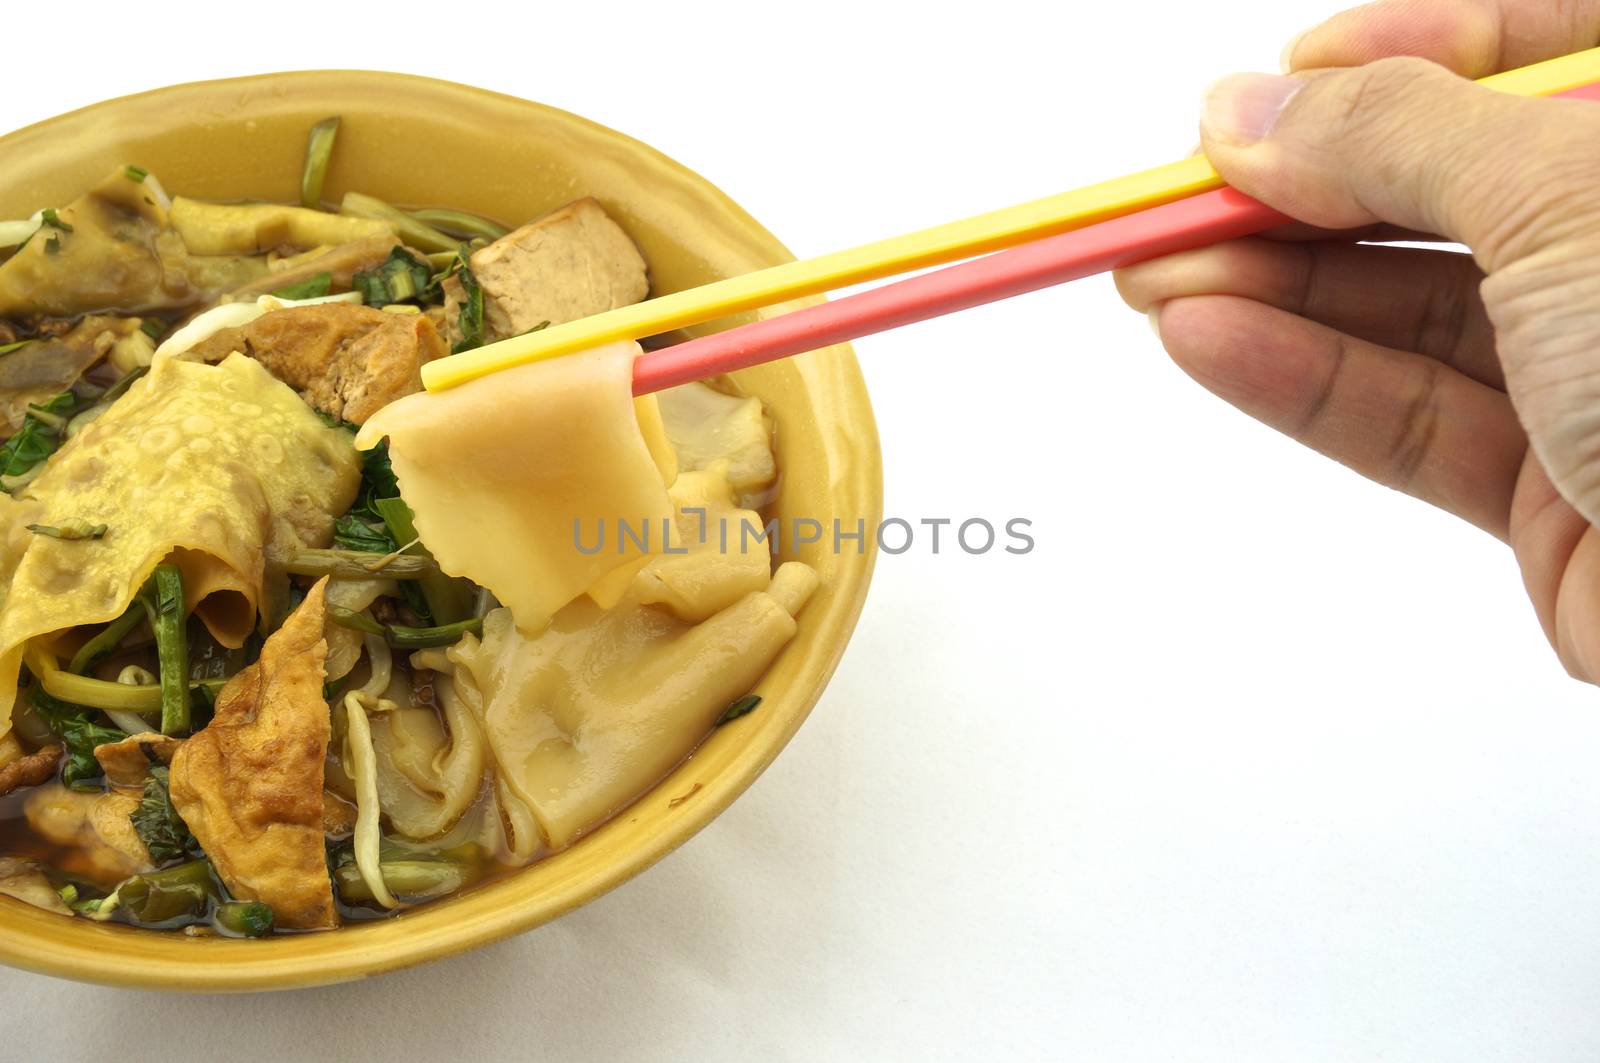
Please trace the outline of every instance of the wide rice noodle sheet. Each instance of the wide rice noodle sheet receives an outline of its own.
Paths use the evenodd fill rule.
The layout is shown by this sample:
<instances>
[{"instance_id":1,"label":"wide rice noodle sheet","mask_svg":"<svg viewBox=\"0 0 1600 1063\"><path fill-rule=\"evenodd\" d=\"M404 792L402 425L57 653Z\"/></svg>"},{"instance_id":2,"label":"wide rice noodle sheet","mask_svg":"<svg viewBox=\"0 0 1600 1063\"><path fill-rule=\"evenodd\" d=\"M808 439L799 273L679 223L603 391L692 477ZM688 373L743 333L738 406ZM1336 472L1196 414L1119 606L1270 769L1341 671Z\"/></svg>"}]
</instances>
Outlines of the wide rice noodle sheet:
<instances>
[{"instance_id":1,"label":"wide rice noodle sheet","mask_svg":"<svg viewBox=\"0 0 1600 1063\"><path fill-rule=\"evenodd\" d=\"M507 850L512 861L527 862L544 850L561 849L652 785L693 749L730 702L749 692L797 629L795 617L817 585L817 575L804 564L790 561L771 574L766 544L739 535L746 521L760 528L758 514L732 506L730 488L721 470L681 474L671 493L679 509L672 552L652 559L613 606L606 608L584 595L561 610L546 629L531 637L520 631L504 608L487 614L481 639L467 636L447 653L455 668L452 690L481 719L497 769L497 795L507 830Z\"/></svg>"},{"instance_id":2,"label":"wide rice noodle sheet","mask_svg":"<svg viewBox=\"0 0 1600 1063\"><path fill-rule=\"evenodd\" d=\"M663 530L675 513L663 482L663 467L642 432L630 389L637 344L626 343L505 370L444 392L412 394L381 409L360 428L356 446L367 449L386 436L402 495L415 512L417 533L447 574L467 577L490 590L514 615L518 628L531 633L544 629L555 612L619 569L634 568L660 549ZM647 543L618 534L622 524Z\"/></svg>"},{"instance_id":3,"label":"wide rice noodle sheet","mask_svg":"<svg viewBox=\"0 0 1600 1063\"><path fill-rule=\"evenodd\" d=\"M183 571L187 602L224 646L242 646L264 595L267 563L307 546L326 545L331 535L331 516L347 509L359 485L359 461L346 432L328 427L287 387L252 360L235 354L215 366L163 358L110 409L69 440L18 498L0 502L0 579L10 574L0 607L0 733L9 723L23 646L29 639L76 626L108 622L123 613L155 567L170 556ZM28 532L26 524L60 525L76 519L108 527L99 540L62 540Z\"/></svg>"}]
</instances>

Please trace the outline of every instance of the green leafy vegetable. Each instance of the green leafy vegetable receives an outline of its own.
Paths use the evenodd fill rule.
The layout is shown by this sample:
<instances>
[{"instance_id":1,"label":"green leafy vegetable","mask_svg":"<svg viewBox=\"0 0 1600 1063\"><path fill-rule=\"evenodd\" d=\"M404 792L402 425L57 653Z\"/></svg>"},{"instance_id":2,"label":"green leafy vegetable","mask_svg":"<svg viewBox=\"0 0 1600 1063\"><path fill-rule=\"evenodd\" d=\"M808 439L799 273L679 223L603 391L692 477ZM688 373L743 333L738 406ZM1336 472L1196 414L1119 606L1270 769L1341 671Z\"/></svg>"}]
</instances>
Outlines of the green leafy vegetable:
<instances>
[{"instance_id":1,"label":"green leafy vegetable","mask_svg":"<svg viewBox=\"0 0 1600 1063\"><path fill-rule=\"evenodd\" d=\"M439 624L449 624L474 616L474 587L468 580L446 576L441 573L422 577L419 587L426 604L426 611L418 609L411 603L414 611L420 616L427 616ZM397 496L377 498L370 503L371 507L387 526L390 536L406 554L433 559L431 553L421 544L415 527L413 511L403 499Z\"/></svg>"},{"instance_id":2,"label":"green leafy vegetable","mask_svg":"<svg viewBox=\"0 0 1600 1063\"><path fill-rule=\"evenodd\" d=\"M323 190L326 176L340 125L340 118L335 116L320 121L311 127L308 136L306 156L301 179L301 205L307 208L318 209L322 206Z\"/></svg>"},{"instance_id":3,"label":"green leafy vegetable","mask_svg":"<svg viewBox=\"0 0 1600 1063\"><path fill-rule=\"evenodd\" d=\"M335 545L346 552L392 554L415 541L416 535L409 522L410 511L400 499L398 481L392 467L386 440L362 453L362 483L355 505L335 522ZM422 619L434 619L430 596L410 580L444 581L430 554L418 547L377 567L360 563L356 578L394 578L401 581L401 592L410 608ZM303 575L333 574L342 568L348 577L351 566L346 559L314 555L337 554L337 551L300 551L286 568L289 573ZM405 513L404 529L395 527L385 517ZM324 417L328 424L353 430L354 426Z\"/></svg>"},{"instance_id":4,"label":"green leafy vegetable","mask_svg":"<svg viewBox=\"0 0 1600 1063\"><path fill-rule=\"evenodd\" d=\"M63 392L41 405L30 405L21 428L0 447L0 487L8 491L13 490L15 485L5 478L19 477L30 472L58 449L63 439L64 420L77 408L78 400L71 392Z\"/></svg>"},{"instance_id":5,"label":"green leafy vegetable","mask_svg":"<svg viewBox=\"0 0 1600 1063\"><path fill-rule=\"evenodd\" d=\"M461 256L455 273L461 285L465 297L460 305L457 322L462 338L452 346L452 353L459 353L482 346L484 342L484 294L475 276L467 264L465 256Z\"/></svg>"},{"instance_id":6,"label":"green leafy vegetable","mask_svg":"<svg viewBox=\"0 0 1600 1063\"><path fill-rule=\"evenodd\" d=\"M432 273L428 263L415 257L402 246L396 246L384 263L372 270L356 273L352 280L352 288L361 294L366 305L374 307L417 301L427 290Z\"/></svg>"},{"instance_id":7,"label":"green leafy vegetable","mask_svg":"<svg viewBox=\"0 0 1600 1063\"><path fill-rule=\"evenodd\" d=\"M397 549L397 545L383 524L373 526L352 513L347 513L335 521L334 544L338 549L379 554L391 553Z\"/></svg>"},{"instance_id":8,"label":"green leafy vegetable","mask_svg":"<svg viewBox=\"0 0 1600 1063\"><path fill-rule=\"evenodd\" d=\"M172 803L169 792L168 767L153 764L144 783L140 806L129 815L134 828L155 862L161 864L180 857L194 845L193 836Z\"/></svg>"},{"instance_id":9,"label":"green leafy vegetable","mask_svg":"<svg viewBox=\"0 0 1600 1063\"><path fill-rule=\"evenodd\" d=\"M92 525L80 518L74 518L56 526L37 524L29 524L25 526L32 533L67 541L84 540L97 540L103 537L109 529L104 523Z\"/></svg>"},{"instance_id":10,"label":"green leafy vegetable","mask_svg":"<svg viewBox=\"0 0 1600 1063\"><path fill-rule=\"evenodd\" d=\"M296 283L276 290L271 293L273 297L286 300L302 300L327 296L331 291L333 278L331 272L321 272Z\"/></svg>"},{"instance_id":11,"label":"green leafy vegetable","mask_svg":"<svg viewBox=\"0 0 1600 1063\"><path fill-rule=\"evenodd\" d=\"M36 685L31 694L31 702L36 713L61 740L65 754L61 776L62 783L73 789L93 789L103 772L92 751L99 745L119 741L127 736L124 732L95 723L91 717L95 714L86 707L59 701Z\"/></svg>"},{"instance_id":12,"label":"green leafy vegetable","mask_svg":"<svg viewBox=\"0 0 1600 1063\"><path fill-rule=\"evenodd\" d=\"M731 703L728 707L716 721L715 726L720 726L746 715L753 711L762 701L762 697L755 695L747 695Z\"/></svg>"},{"instance_id":13,"label":"green leafy vegetable","mask_svg":"<svg viewBox=\"0 0 1600 1063\"><path fill-rule=\"evenodd\" d=\"M370 507L371 500L378 498L399 497L398 479L392 468L388 444L386 440L363 453L363 502Z\"/></svg>"}]
</instances>

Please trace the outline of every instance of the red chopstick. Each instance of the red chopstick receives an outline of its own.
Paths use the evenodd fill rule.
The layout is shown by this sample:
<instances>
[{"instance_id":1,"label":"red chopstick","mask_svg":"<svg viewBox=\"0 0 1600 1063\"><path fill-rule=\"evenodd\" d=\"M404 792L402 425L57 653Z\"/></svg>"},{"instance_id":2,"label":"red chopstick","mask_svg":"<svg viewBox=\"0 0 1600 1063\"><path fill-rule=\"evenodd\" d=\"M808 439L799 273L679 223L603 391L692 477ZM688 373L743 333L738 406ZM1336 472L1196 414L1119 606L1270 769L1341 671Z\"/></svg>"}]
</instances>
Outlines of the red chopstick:
<instances>
[{"instance_id":1,"label":"red chopstick","mask_svg":"<svg viewBox=\"0 0 1600 1063\"><path fill-rule=\"evenodd\" d=\"M1229 187L1103 222L861 292L643 354L635 362L634 394L644 394L824 347L1171 254L1257 233L1290 221L1288 217ZM1591 84L1556 94L1560 98L1600 101L1600 84Z\"/></svg>"}]
</instances>

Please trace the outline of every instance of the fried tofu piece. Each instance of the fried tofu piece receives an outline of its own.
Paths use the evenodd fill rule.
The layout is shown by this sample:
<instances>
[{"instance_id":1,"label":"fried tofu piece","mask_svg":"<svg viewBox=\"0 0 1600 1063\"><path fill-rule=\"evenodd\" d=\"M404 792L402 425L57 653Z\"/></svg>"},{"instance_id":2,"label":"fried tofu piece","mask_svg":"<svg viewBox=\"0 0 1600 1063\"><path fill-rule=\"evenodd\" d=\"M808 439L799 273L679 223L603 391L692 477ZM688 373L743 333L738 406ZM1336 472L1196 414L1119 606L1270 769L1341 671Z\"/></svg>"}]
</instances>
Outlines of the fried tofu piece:
<instances>
[{"instance_id":1,"label":"fried tofu piece","mask_svg":"<svg viewBox=\"0 0 1600 1063\"><path fill-rule=\"evenodd\" d=\"M635 243L593 198L585 198L566 205L516 230L471 254L470 266L484 294L486 342L526 333L544 323L559 324L642 301L648 293L647 266ZM463 292L458 279L445 281L447 322L455 335Z\"/></svg>"},{"instance_id":2,"label":"fried tofu piece","mask_svg":"<svg viewBox=\"0 0 1600 1063\"><path fill-rule=\"evenodd\" d=\"M238 351L260 362L273 376L295 388L312 407L337 418L360 425L381 407L405 395L422 390L420 366L449 352L430 319L424 315L391 313L350 303L339 302L296 307L270 312L245 326L222 330L198 344L188 354L211 362Z\"/></svg>"},{"instance_id":3,"label":"fried tofu piece","mask_svg":"<svg viewBox=\"0 0 1600 1063\"><path fill-rule=\"evenodd\" d=\"M131 789L100 792L80 792L53 783L30 792L24 803L24 815L35 833L68 852L59 862L63 871L79 874L103 885L112 885L132 875L153 869L154 863L129 818L141 803L140 793Z\"/></svg>"},{"instance_id":4,"label":"fried tofu piece","mask_svg":"<svg viewBox=\"0 0 1600 1063\"><path fill-rule=\"evenodd\" d=\"M169 764L183 741L151 731L128 736L118 742L99 745L94 750L94 756L112 785L128 787L142 787L152 764Z\"/></svg>"},{"instance_id":5,"label":"fried tofu piece","mask_svg":"<svg viewBox=\"0 0 1600 1063\"><path fill-rule=\"evenodd\" d=\"M324 853L323 819L324 762L330 738L329 710L323 694L327 644L323 636L326 578L264 643L259 661L240 672L219 693L212 723L184 742L173 758L169 777L171 800L234 897L270 905L280 926L296 929L325 929L339 925Z\"/></svg>"}]
</instances>

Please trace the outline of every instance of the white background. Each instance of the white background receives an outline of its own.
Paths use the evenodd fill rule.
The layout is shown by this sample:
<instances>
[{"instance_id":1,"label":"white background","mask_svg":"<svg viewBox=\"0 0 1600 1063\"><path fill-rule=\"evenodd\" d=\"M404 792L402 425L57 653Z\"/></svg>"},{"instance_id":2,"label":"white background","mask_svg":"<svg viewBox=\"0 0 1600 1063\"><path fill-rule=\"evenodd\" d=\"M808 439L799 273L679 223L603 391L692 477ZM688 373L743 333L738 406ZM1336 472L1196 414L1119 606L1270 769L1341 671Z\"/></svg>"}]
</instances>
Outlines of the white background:
<instances>
[{"instance_id":1,"label":"white background","mask_svg":"<svg viewBox=\"0 0 1600 1063\"><path fill-rule=\"evenodd\" d=\"M1507 550L1477 531L1358 478L1241 417L1182 376L1102 278L859 343L883 434L889 514L1034 519L1039 548L1028 557L885 556L858 633L826 697L785 755L728 814L651 873L550 927L472 955L364 984L255 998L175 998L0 973L0 1056L108 1059L798 1059L1573 1060L1600 1053L1600 717L1594 692L1566 679L1542 640ZM1234 3L895 5L548 5L471 0L446 6L150 4L107 21L55 4L11 5L0 129L161 83L290 68L384 67L465 81L565 107L642 138L712 178L804 256L980 211L1182 156L1193 142L1196 99L1210 78L1232 69L1274 69L1282 42L1329 11L1313 0Z\"/></svg>"}]
</instances>

